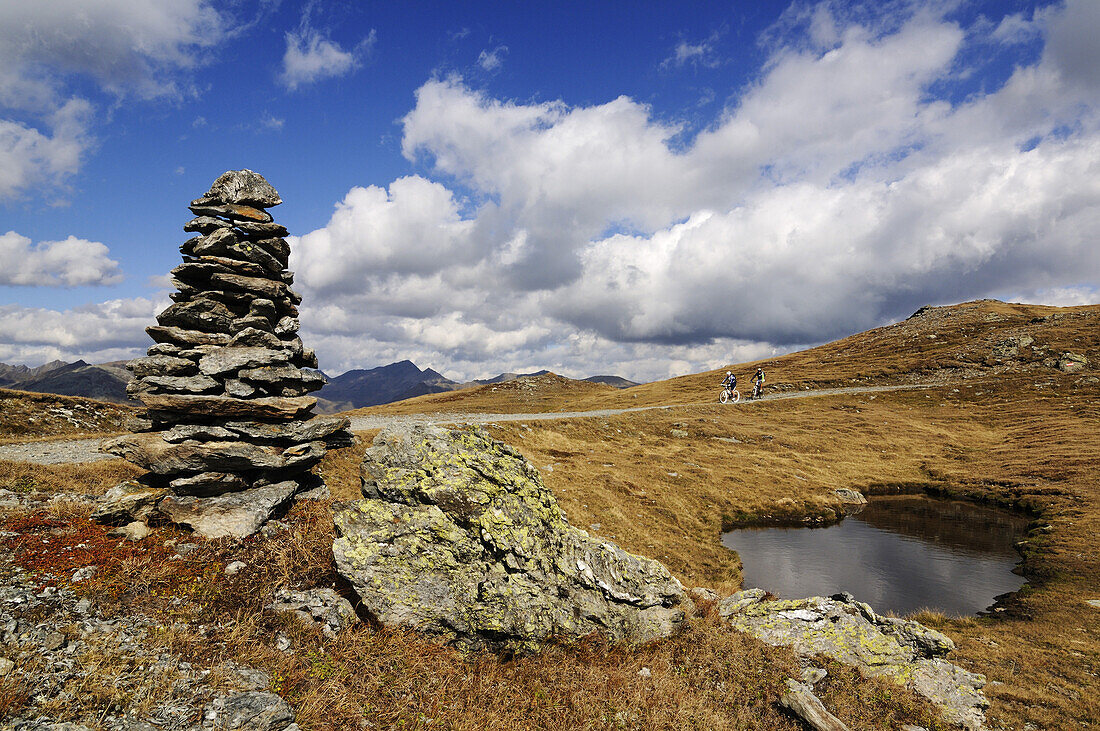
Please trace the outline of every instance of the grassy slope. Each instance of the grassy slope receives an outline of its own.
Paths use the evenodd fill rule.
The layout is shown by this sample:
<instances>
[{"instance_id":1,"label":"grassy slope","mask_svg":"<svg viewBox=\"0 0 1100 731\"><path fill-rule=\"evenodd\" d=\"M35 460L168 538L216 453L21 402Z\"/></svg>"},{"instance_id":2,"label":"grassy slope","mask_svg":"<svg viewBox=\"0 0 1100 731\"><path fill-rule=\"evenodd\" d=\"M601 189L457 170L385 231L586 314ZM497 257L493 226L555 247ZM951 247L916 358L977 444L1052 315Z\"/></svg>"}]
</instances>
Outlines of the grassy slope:
<instances>
[{"instance_id":1,"label":"grassy slope","mask_svg":"<svg viewBox=\"0 0 1100 731\"><path fill-rule=\"evenodd\" d=\"M1065 728L1100 718L1095 679L1100 669L1100 612L1082 602L1100 596L1095 528L1100 506L1095 464L1100 464L1100 385L1092 382L1100 356L1099 307L1054 309L984 302L934 310L904 323L769 361L769 383L792 387L921 382L934 384L925 390L839 395L722 407L714 402L720 370L619 391L545 376L535 385L474 389L369 409L367 413L555 411L674 403L688 406L601 418L492 425L490 432L516 446L537 465L573 522L639 553L662 558L688 586L705 585L728 591L739 587L739 562L718 542L721 530L734 522L772 518L801 519L835 515L835 488L855 487L868 491L924 488L1028 508L1053 530L1033 533L1026 550L1030 586L993 619L920 618L953 636L959 647L953 660L1000 683L989 688L991 726ZM490 656L456 654L404 633L358 631L331 643L261 612L273 585L317 586L333 582L328 556L330 524L324 506L301 506L290 514L291 530L272 538L209 544L185 561L141 560L112 543L84 561L106 567L78 590L170 618L188 612L215 629L213 636L179 636L174 647L197 658L234 657L272 670L306 728L349 728L363 712L379 727L439 725L450 728L797 728L773 705L791 656L725 630L706 612L690 621L687 634L634 653L587 643L554 649L543 657L503 662ZM927 707L906 694L834 668L821 689L827 705L853 728L892 728L904 721L935 727ZM330 455L321 466L337 498L356 497L358 464L369 433L362 444ZM1002 363L987 357L997 341L1026 332L1040 349ZM1042 362L1069 349L1092 360L1086 373L1063 374ZM116 475L96 472L58 477L57 485L79 478L82 492L102 491ZM88 544L97 530L71 515L70 542ZM270 646L277 631L293 633L296 651L284 656ZM225 577L220 567L237 556L251 563L238 578ZM0 464L0 487L31 468ZM159 528L154 546L178 534ZM33 477L46 486L51 468L41 468ZM653 670L649 679L636 675L642 665Z\"/></svg>"},{"instance_id":2,"label":"grassy slope","mask_svg":"<svg viewBox=\"0 0 1100 731\"><path fill-rule=\"evenodd\" d=\"M0 388L0 443L14 442L50 438L76 438L104 434L113 434L124 431L124 420L135 411L133 407L86 398L29 392Z\"/></svg>"},{"instance_id":3,"label":"grassy slope","mask_svg":"<svg viewBox=\"0 0 1100 731\"><path fill-rule=\"evenodd\" d=\"M720 532L738 522L775 518L800 520L834 516L840 507L833 490L850 486L869 492L922 489L1018 506L1054 526L1050 534L1034 532L1026 551L1030 586L995 620L927 618L959 641L958 660L1004 685L991 686L992 716L1014 726L1029 721L1051 728L1100 717L1100 699L1094 688L1100 662L1100 613L1082 600L1100 598L1100 576L1094 528L1100 518L1100 487L1095 469L1100 459L1100 307L1057 308L981 301L925 311L907 321L766 362L770 385L788 389L922 383L929 389L769 401L723 408L714 401L723 369L615 391L548 388L538 396L480 389L371 409L366 413L567 411L685 403L683 407L595 419L491 425L492 434L520 448L540 469L574 523L615 540L631 551L662 558L687 585L708 585L728 591L740 587L739 561L719 543ZM1051 365L1067 350L1088 357L1090 364L1083 372L1066 374ZM1034 339L1014 356L997 358L992 351L998 343L1023 336ZM746 379L757 364L742 364L734 369ZM347 497L354 496L354 481L344 483Z\"/></svg>"}]
</instances>

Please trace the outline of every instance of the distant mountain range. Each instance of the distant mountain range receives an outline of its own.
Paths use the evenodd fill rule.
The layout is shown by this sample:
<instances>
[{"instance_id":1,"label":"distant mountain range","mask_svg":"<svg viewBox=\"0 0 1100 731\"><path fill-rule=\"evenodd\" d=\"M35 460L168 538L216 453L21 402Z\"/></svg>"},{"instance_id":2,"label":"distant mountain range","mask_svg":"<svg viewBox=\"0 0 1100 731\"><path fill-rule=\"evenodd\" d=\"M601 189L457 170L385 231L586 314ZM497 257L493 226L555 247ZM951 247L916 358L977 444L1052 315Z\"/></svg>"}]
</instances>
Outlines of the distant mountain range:
<instances>
[{"instance_id":1,"label":"distant mountain range","mask_svg":"<svg viewBox=\"0 0 1100 731\"><path fill-rule=\"evenodd\" d=\"M0 387L35 392L84 397L124 404L130 402L125 390L130 374L125 368L126 361L118 361L94 365L79 360L73 363L55 361L33 368L20 365L14 366L0 363Z\"/></svg>"},{"instance_id":2,"label":"distant mountain range","mask_svg":"<svg viewBox=\"0 0 1100 731\"><path fill-rule=\"evenodd\" d=\"M356 369L331 378L326 386L315 394L319 399L317 411L327 413L393 402L417 396L510 381L521 377L546 374L545 370L529 373L503 373L488 379L458 382L449 379L429 368L421 370L408 359L368 370ZM81 360L73 363L55 361L33 368L0 364L0 387L35 392L87 397L118 403L132 403L124 390L131 374L125 368L126 360L92 365ZM584 380L625 388L639 384L620 377L603 375L590 377Z\"/></svg>"},{"instance_id":3,"label":"distant mountain range","mask_svg":"<svg viewBox=\"0 0 1100 731\"><path fill-rule=\"evenodd\" d=\"M422 370L408 359L368 370L352 370L335 377L330 377L327 385L316 394L320 400L318 411L330 412L383 404L423 395L457 390L484 385L511 381L521 377L542 375L549 372L545 370L529 373L502 373L492 378L461 382L450 380L430 368ZM606 384L619 388L625 388L639 384L617 376L595 376L583 380Z\"/></svg>"}]
</instances>

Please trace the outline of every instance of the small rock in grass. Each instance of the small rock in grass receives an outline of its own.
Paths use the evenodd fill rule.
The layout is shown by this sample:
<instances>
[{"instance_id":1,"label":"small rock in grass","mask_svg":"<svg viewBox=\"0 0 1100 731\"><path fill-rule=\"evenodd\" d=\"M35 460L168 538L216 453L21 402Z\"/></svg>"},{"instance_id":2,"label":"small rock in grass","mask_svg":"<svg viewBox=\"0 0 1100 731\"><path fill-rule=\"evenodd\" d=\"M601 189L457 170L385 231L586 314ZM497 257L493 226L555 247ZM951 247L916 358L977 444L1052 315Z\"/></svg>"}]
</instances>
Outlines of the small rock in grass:
<instances>
[{"instance_id":1,"label":"small rock in grass","mask_svg":"<svg viewBox=\"0 0 1100 731\"><path fill-rule=\"evenodd\" d=\"M236 669L236 673L242 685L248 690L265 690L270 686L271 680L269 674L261 670L253 668L241 667Z\"/></svg>"},{"instance_id":2,"label":"small rock in grass","mask_svg":"<svg viewBox=\"0 0 1100 731\"><path fill-rule=\"evenodd\" d=\"M204 717L213 722L213 728L217 730L238 729L242 731L285 731L294 721L294 713L286 701L274 693L251 691L226 697L218 709L213 703L204 711Z\"/></svg>"},{"instance_id":3,"label":"small rock in grass","mask_svg":"<svg viewBox=\"0 0 1100 731\"><path fill-rule=\"evenodd\" d=\"M81 568L74 572L74 573L70 582L75 584L86 580L92 577L95 573L98 567L95 565L89 565Z\"/></svg>"},{"instance_id":4,"label":"small rock in grass","mask_svg":"<svg viewBox=\"0 0 1100 731\"><path fill-rule=\"evenodd\" d=\"M849 727L842 722L827 710L823 704L813 693L811 687L788 679L787 684L788 690L780 697L780 705L787 709L802 720L809 726L817 731L849 731Z\"/></svg>"},{"instance_id":5,"label":"small rock in grass","mask_svg":"<svg viewBox=\"0 0 1100 731\"><path fill-rule=\"evenodd\" d=\"M866 677L882 677L907 687L932 701L948 721L975 731L984 727L984 710L989 704L981 689L987 683L984 677L955 666L942 658L955 647L951 639L914 621L879 616L868 606L844 593L826 597L751 603L728 614L722 610L726 604L736 604L737 594L724 601L719 612L734 628L752 635L771 645L790 645L802 658L823 655L856 668Z\"/></svg>"},{"instance_id":6,"label":"small rock in grass","mask_svg":"<svg viewBox=\"0 0 1100 731\"><path fill-rule=\"evenodd\" d=\"M0 658L0 677L5 676L14 669L15 663L10 660L6 658Z\"/></svg>"},{"instance_id":7,"label":"small rock in grass","mask_svg":"<svg viewBox=\"0 0 1100 731\"><path fill-rule=\"evenodd\" d=\"M121 537L133 542L141 541L149 535L151 531L147 524L141 521L134 521L123 526L115 528L108 532L108 535L112 537Z\"/></svg>"},{"instance_id":8,"label":"small rock in grass","mask_svg":"<svg viewBox=\"0 0 1100 731\"><path fill-rule=\"evenodd\" d=\"M273 603L268 607L278 613L292 612L305 621L319 625L327 636L333 636L357 620L354 608L349 601L330 588L320 588L301 591L282 589L276 591Z\"/></svg>"},{"instance_id":9,"label":"small rock in grass","mask_svg":"<svg viewBox=\"0 0 1100 731\"><path fill-rule=\"evenodd\" d=\"M803 683L812 686L824 679L827 675L827 671L825 669L816 667L807 667L802 670L800 677Z\"/></svg>"},{"instance_id":10,"label":"small rock in grass","mask_svg":"<svg viewBox=\"0 0 1100 731\"><path fill-rule=\"evenodd\" d=\"M711 589L704 587L694 587L689 592L695 599L699 599L710 602L717 602L720 598L718 594Z\"/></svg>"},{"instance_id":11,"label":"small rock in grass","mask_svg":"<svg viewBox=\"0 0 1100 731\"><path fill-rule=\"evenodd\" d=\"M867 504L867 499L860 491L848 488L841 488L834 491L835 495L841 503L863 505Z\"/></svg>"},{"instance_id":12,"label":"small rock in grass","mask_svg":"<svg viewBox=\"0 0 1100 731\"><path fill-rule=\"evenodd\" d=\"M225 575L234 575L240 572L247 564L241 561L233 561L226 566L225 571Z\"/></svg>"},{"instance_id":13,"label":"small rock in grass","mask_svg":"<svg viewBox=\"0 0 1100 731\"><path fill-rule=\"evenodd\" d=\"M275 645L276 649L282 652L286 652L291 648L291 643L289 639L284 636L279 636L276 640Z\"/></svg>"},{"instance_id":14,"label":"small rock in grass","mask_svg":"<svg viewBox=\"0 0 1100 731\"><path fill-rule=\"evenodd\" d=\"M648 667L644 667L639 670L637 674L641 677L647 678L651 676L651 671Z\"/></svg>"}]
</instances>

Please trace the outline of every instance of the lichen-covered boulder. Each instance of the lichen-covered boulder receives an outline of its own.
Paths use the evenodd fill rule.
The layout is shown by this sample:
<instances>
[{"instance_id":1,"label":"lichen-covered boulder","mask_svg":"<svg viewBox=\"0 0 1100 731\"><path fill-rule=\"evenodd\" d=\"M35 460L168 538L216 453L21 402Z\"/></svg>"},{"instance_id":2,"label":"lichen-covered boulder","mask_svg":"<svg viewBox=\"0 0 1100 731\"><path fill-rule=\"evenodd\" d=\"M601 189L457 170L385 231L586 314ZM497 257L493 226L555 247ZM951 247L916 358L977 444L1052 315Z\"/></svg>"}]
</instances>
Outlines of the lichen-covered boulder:
<instances>
[{"instance_id":1,"label":"lichen-covered boulder","mask_svg":"<svg viewBox=\"0 0 1100 731\"><path fill-rule=\"evenodd\" d=\"M986 682L984 676L963 670L942 658L955 648L953 642L943 634L915 622L876 615L872 608L847 594L792 600L765 601L765 593L759 589L752 589L729 596L719 604L719 612L734 628L753 635L769 644L791 646L796 653L808 657L823 655L858 669L866 677L886 677L923 695L939 707L945 719L969 729L983 729L984 710L989 704L982 691Z\"/></svg>"},{"instance_id":2,"label":"lichen-covered boulder","mask_svg":"<svg viewBox=\"0 0 1100 731\"><path fill-rule=\"evenodd\" d=\"M550 636L577 638L598 631L614 639L640 642L668 636L680 626L690 602L680 584L659 561L636 556L570 525L534 467L515 450L477 430L461 431L420 425L392 427L378 434L361 467L363 499L335 515L336 537L333 548L338 571L349 580L371 614L384 624L410 626L463 647L525 652L534 651Z\"/></svg>"}]
</instances>

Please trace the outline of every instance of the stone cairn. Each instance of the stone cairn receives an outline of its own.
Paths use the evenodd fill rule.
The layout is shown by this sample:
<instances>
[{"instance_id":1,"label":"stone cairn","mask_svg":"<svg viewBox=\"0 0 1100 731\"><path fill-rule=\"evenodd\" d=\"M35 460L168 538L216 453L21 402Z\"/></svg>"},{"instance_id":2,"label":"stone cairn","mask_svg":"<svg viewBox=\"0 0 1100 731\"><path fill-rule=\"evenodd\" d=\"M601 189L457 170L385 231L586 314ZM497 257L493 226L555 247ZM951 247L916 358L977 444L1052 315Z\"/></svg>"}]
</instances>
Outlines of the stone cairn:
<instances>
[{"instance_id":1,"label":"stone cairn","mask_svg":"<svg viewBox=\"0 0 1100 731\"><path fill-rule=\"evenodd\" d=\"M288 233L265 209L282 203L278 193L262 176L248 169L224 173L189 209L197 216L183 230L200 234L180 246L185 262L172 270L174 303L157 316L158 324L146 329L155 342L146 356L128 363L134 377L126 389L148 409L132 430L139 433L112 440L102 448L150 471L140 479L119 485L109 492L95 516L104 522L163 521L186 525L208 537L250 535L297 494L320 497L328 493L321 479L310 472L330 447L351 444L348 418L310 416L317 399L305 395L324 386L314 352L304 347L297 333L299 295L290 288L294 276L287 268L290 249L284 237Z\"/></svg>"}]
</instances>

